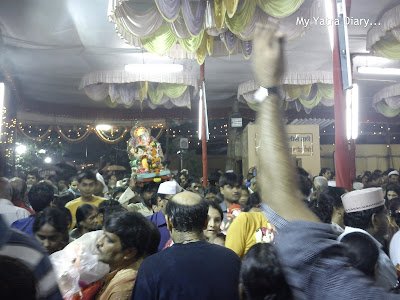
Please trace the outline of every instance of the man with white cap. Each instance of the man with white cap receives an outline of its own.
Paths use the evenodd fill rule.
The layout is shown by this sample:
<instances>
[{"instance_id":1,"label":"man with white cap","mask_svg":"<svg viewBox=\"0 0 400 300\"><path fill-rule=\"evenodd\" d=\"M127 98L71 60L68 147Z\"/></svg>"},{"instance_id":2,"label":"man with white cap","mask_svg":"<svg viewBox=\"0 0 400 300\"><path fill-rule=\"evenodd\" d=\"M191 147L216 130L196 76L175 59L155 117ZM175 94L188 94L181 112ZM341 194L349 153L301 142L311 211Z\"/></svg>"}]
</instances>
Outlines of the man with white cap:
<instances>
[{"instance_id":1,"label":"man with white cap","mask_svg":"<svg viewBox=\"0 0 400 300\"><path fill-rule=\"evenodd\" d=\"M387 232L388 221L387 218L387 210L384 204L384 198L382 188L368 188L361 190L353 191L343 195L342 200L345 211L344 220L345 230L338 238L338 242L346 235L352 232L360 232L370 236L378 246L379 250L379 255L376 272L376 283L388 290L396 285L397 279L396 269L393 264L382 248L383 248L382 243Z\"/></svg>"},{"instance_id":2,"label":"man with white cap","mask_svg":"<svg viewBox=\"0 0 400 300\"><path fill-rule=\"evenodd\" d=\"M392 170L394 171L389 172L388 177L388 182L391 183L399 183L399 172L396 170Z\"/></svg>"},{"instance_id":3,"label":"man with white cap","mask_svg":"<svg viewBox=\"0 0 400 300\"><path fill-rule=\"evenodd\" d=\"M150 216L145 217L154 223L158 228L160 232L161 236L160 243L158 247L158 251L161 251L170 238L170 232L168 231L167 224L165 217L166 213L166 205L171 197L176 194L182 191L182 189L176 181L168 181L161 183L158 189L157 194L157 200L161 208L158 212Z\"/></svg>"}]
</instances>

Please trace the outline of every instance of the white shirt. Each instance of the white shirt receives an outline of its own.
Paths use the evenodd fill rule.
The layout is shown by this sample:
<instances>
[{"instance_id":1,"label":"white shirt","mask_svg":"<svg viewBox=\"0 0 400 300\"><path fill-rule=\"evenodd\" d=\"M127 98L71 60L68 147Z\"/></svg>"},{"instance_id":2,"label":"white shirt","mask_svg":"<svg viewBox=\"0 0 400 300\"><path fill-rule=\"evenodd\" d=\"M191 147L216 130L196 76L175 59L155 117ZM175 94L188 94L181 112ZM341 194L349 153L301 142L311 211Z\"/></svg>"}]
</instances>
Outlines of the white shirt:
<instances>
[{"instance_id":1,"label":"white shirt","mask_svg":"<svg viewBox=\"0 0 400 300\"><path fill-rule=\"evenodd\" d=\"M0 215L1 213L3 219L8 226L12 226L10 225L17 220L29 217L31 215L26 209L14 206L12 202L10 200L6 199L0 199Z\"/></svg>"},{"instance_id":2,"label":"white shirt","mask_svg":"<svg viewBox=\"0 0 400 300\"><path fill-rule=\"evenodd\" d=\"M390 257L392 261L395 266L399 264L400 264L400 231L399 231L394 234L392 239L391 239L389 251Z\"/></svg>"}]
</instances>

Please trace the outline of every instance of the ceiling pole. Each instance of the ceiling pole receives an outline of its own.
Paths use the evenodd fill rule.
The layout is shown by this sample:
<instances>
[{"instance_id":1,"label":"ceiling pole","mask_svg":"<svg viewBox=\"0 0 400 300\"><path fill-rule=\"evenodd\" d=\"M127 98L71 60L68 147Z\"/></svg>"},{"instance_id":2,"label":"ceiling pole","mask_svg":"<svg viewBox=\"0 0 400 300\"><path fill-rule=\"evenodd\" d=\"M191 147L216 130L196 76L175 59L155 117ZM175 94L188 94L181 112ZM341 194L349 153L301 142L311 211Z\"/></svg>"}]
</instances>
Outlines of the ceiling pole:
<instances>
[{"instance_id":1,"label":"ceiling pole","mask_svg":"<svg viewBox=\"0 0 400 300\"><path fill-rule=\"evenodd\" d=\"M203 112L201 115L202 115L202 120L198 120L202 122L202 155L203 177L203 186L207 188L208 176L208 168L207 149L206 128L205 120L204 97L204 93L200 93L201 97L200 102L201 100L201 108ZM202 89L203 83L204 81L205 83L205 62L203 62L203 63L200 67L200 89Z\"/></svg>"},{"instance_id":2,"label":"ceiling pole","mask_svg":"<svg viewBox=\"0 0 400 300\"><path fill-rule=\"evenodd\" d=\"M332 56L333 58L333 71L334 93L334 102L335 124L335 164L336 186L345 188L351 192L350 164L350 160L348 147L348 143L346 135L346 122L345 118L346 114L346 105L343 88L340 58L340 54L338 32L338 26L333 26L334 30L333 31L334 44ZM331 0L332 6L333 17L337 18L336 0Z\"/></svg>"}]
</instances>

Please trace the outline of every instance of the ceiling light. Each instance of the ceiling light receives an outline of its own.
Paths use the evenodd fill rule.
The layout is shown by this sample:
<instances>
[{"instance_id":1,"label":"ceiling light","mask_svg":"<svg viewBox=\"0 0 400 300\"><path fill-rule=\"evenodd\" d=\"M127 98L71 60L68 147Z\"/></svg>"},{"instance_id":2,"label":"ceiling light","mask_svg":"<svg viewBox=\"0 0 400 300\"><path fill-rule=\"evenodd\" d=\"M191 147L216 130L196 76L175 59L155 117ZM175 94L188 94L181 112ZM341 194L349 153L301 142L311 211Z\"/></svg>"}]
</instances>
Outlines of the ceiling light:
<instances>
[{"instance_id":1,"label":"ceiling light","mask_svg":"<svg viewBox=\"0 0 400 300\"><path fill-rule=\"evenodd\" d=\"M125 65L125 71L130 72L179 72L183 71L183 65L179 64L127 64L129 65Z\"/></svg>"},{"instance_id":2,"label":"ceiling light","mask_svg":"<svg viewBox=\"0 0 400 300\"><path fill-rule=\"evenodd\" d=\"M52 161L51 157L46 157L44 160L44 162L48 164L52 162Z\"/></svg>"},{"instance_id":3,"label":"ceiling light","mask_svg":"<svg viewBox=\"0 0 400 300\"><path fill-rule=\"evenodd\" d=\"M15 150L17 153L18 154L23 154L25 153L27 149L26 145L21 144L17 146Z\"/></svg>"},{"instance_id":4,"label":"ceiling light","mask_svg":"<svg viewBox=\"0 0 400 300\"><path fill-rule=\"evenodd\" d=\"M358 67L357 69L358 73L368 74L385 75L400 75L400 69L396 68L389 68L371 67Z\"/></svg>"},{"instance_id":5,"label":"ceiling light","mask_svg":"<svg viewBox=\"0 0 400 300\"><path fill-rule=\"evenodd\" d=\"M5 93L5 87L4 83L0 82L0 135L2 131L3 110L3 108Z\"/></svg>"},{"instance_id":6,"label":"ceiling light","mask_svg":"<svg viewBox=\"0 0 400 300\"><path fill-rule=\"evenodd\" d=\"M98 130L107 131L111 130L112 127L110 125L102 124L101 125L97 125L96 128Z\"/></svg>"},{"instance_id":7,"label":"ceiling light","mask_svg":"<svg viewBox=\"0 0 400 300\"><path fill-rule=\"evenodd\" d=\"M37 152L40 154L45 154L46 152L46 150L45 149L41 149Z\"/></svg>"}]
</instances>

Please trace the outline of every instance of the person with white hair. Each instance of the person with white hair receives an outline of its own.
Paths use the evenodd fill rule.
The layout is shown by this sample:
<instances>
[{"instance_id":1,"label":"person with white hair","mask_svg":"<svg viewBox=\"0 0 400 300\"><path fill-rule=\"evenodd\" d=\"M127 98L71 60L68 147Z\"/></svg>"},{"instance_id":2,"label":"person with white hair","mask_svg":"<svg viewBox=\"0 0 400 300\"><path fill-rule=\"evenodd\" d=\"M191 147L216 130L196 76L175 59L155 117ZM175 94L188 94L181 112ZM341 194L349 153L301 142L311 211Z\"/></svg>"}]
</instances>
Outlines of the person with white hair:
<instances>
[{"instance_id":1,"label":"person with white hair","mask_svg":"<svg viewBox=\"0 0 400 300\"><path fill-rule=\"evenodd\" d=\"M324 187L328 187L328 180L323 176L316 176L314 179L313 183L315 191L316 190L323 189Z\"/></svg>"}]
</instances>

